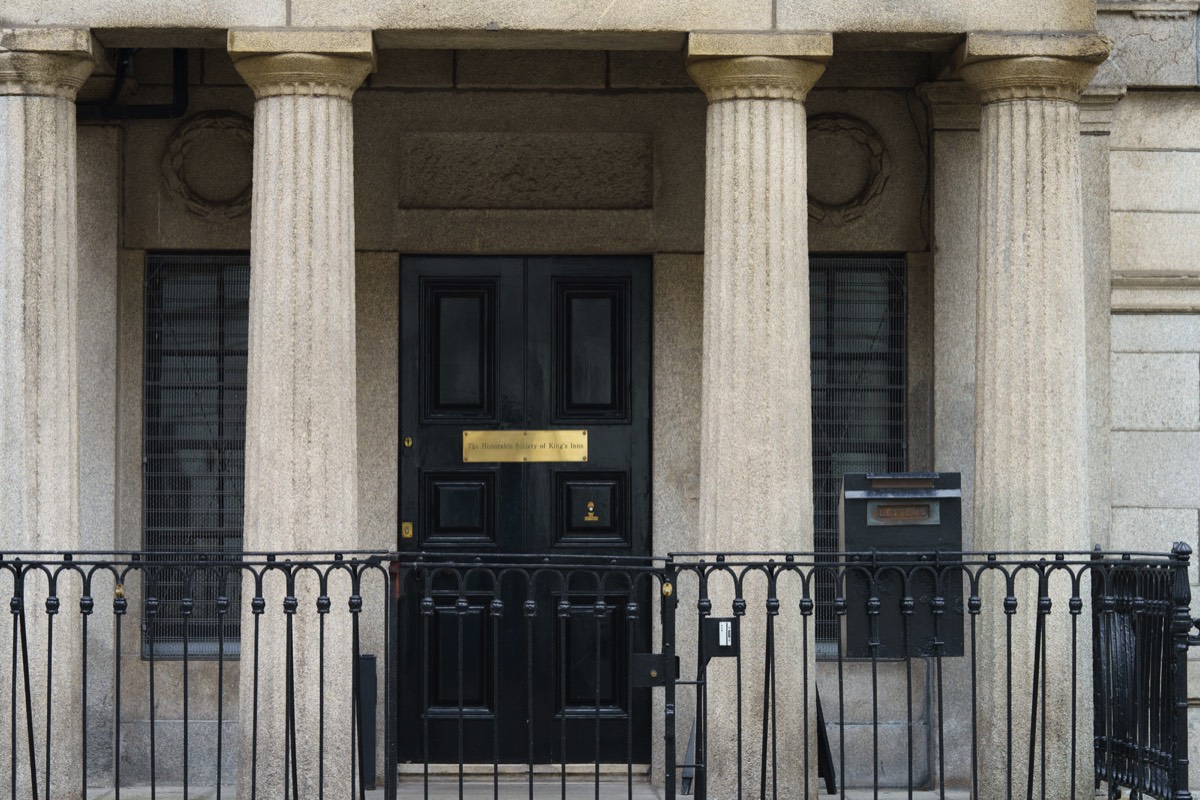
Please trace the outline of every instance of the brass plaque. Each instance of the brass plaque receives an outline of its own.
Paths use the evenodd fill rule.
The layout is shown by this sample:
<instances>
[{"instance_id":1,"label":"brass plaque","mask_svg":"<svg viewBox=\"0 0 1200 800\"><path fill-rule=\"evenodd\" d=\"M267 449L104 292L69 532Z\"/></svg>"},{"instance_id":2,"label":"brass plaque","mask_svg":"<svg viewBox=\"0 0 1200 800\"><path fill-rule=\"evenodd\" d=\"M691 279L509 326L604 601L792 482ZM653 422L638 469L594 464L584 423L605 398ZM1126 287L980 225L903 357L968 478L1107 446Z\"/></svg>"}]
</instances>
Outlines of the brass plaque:
<instances>
[{"instance_id":1,"label":"brass plaque","mask_svg":"<svg viewBox=\"0 0 1200 800\"><path fill-rule=\"evenodd\" d=\"M587 430L476 430L462 432L462 458L464 463L531 462L585 462L588 457Z\"/></svg>"},{"instance_id":2,"label":"brass plaque","mask_svg":"<svg viewBox=\"0 0 1200 800\"><path fill-rule=\"evenodd\" d=\"M940 525L940 504L938 500L926 501L882 501L874 500L867 503L867 523L869 527L874 526L916 525Z\"/></svg>"}]
</instances>

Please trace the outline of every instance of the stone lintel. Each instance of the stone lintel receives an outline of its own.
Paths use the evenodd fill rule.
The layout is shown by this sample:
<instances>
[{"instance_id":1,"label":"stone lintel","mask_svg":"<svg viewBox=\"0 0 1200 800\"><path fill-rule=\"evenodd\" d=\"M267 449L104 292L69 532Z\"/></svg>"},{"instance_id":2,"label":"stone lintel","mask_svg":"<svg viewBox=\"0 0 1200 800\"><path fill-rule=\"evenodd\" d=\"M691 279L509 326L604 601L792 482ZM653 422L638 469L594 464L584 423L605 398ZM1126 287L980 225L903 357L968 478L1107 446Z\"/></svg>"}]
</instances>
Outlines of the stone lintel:
<instances>
[{"instance_id":1,"label":"stone lintel","mask_svg":"<svg viewBox=\"0 0 1200 800\"><path fill-rule=\"evenodd\" d=\"M335 96L349 99L376 65L375 50L372 31L361 30L231 29L228 33L227 47L236 68L259 99L281 95Z\"/></svg>"},{"instance_id":2,"label":"stone lintel","mask_svg":"<svg viewBox=\"0 0 1200 800\"><path fill-rule=\"evenodd\" d=\"M687 54L689 60L753 56L802 59L824 63L833 55L833 38L831 33L796 32L747 33L694 32L689 34Z\"/></svg>"},{"instance_id":3,"label":"stone lintel","mask_svg":"<svg viewBox=\"0 0 1200 800\"><path fill-rule=\"evenodd\" d=\"M983 103L1029 99L1079 101L1082 92L1111 49L1111 39L1097 34L1032 34L1028 35L976 34L969 34L955 55L959 76L978 91Z\"/></svg>"},{"instance_id":4,"label":"stone lintel","mask_svg":"<svg viewBox=\"0 0 1200 800\"><path fill-rule=\"evenodd\" d=\"M87 28L0 28L0 95L49 96L60 97L72 100L97 63L104 63L104 51Z\"/></svg>"}]
</instances>

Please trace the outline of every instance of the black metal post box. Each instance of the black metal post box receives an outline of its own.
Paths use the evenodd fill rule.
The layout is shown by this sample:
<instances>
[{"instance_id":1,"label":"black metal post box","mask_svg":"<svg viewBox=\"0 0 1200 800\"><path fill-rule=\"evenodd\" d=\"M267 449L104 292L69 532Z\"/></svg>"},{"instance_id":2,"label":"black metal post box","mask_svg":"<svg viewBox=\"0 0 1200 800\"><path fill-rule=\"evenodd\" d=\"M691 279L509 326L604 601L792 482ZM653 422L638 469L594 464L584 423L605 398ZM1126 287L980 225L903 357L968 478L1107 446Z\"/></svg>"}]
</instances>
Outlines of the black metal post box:
<instances>
[{"instance_id":1,"label":"black metal post box","mask_svg":"<svg viewBox=\"0 0 1200 800\"><path fill-rule=\"evenodd\" d=\"M881 658L963 655L963 575L961 569L962 533L961 483L959 473L844 474L839 510L840 549L847 555L839 569L844 576L845 612L841 620L842 653L847 658L871 658L873 642L878 642L873 654Z\"/></svg>"}]
</instances>

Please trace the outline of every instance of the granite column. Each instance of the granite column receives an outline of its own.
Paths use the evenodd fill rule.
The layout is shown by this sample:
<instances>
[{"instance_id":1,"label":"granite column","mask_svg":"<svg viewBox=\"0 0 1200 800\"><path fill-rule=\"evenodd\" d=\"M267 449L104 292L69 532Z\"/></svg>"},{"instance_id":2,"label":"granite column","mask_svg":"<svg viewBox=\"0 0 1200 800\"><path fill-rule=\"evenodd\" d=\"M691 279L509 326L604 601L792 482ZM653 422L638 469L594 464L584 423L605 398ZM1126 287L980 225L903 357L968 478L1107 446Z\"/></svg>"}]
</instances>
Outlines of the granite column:
<instances>
[{"instance_id":1,"label":"granite column","mask_svg":"<svg viewBox=\"0 0 1200 800\"><path fill-rule=\"evenodd\" d=\"M236 67L255 93L244 540L246 551L338 551L357 546L357 440L355 354L355 264L352 95L374 66L372 35L365 31L232 31L227 42ZM294 773L299 797L348 792L352 781L349 592L348 581L333 578L329 587L330 615L321 640L316 579L310 574L297 579L290 654L285 636L285 587L282 579L265 580L263 622L254 642L253 584L243 581L243 609L239 797L249 797L253 783L260 793L285 795ZM294 725L288 725L288 664L294 677Z\"/></svg>"},{"instance_id":2,"label":"granite column","mask_svg":"<svg viewBox=\"0 0 1200 800\"><path fill-rule=\"evenodd\" d=\"M689 38L689 73L708 96L700 517L700 547L707 551L812 551L813 533L805 99L832 52L832 38L826 34L695 34ZM760 780L764 693L773 686L776 710L773 720L776 745L765 762L769 794L776 779L781 792L796 795L816 771L810 733L816 721L811 706L816 675L811 625L803 627L795 587L781 585L773 677L765 679L764 662L767 586L762 576L748 578L739 595L722 575L709 586L713 616L737 616L740 599L746 601L741 630L741 717L737 680L731 665L712 662L707 691L707 785L709 796L724 798L758 790ZM811 775L805 775L806 744Z\"/></svg>"}]
</instances>

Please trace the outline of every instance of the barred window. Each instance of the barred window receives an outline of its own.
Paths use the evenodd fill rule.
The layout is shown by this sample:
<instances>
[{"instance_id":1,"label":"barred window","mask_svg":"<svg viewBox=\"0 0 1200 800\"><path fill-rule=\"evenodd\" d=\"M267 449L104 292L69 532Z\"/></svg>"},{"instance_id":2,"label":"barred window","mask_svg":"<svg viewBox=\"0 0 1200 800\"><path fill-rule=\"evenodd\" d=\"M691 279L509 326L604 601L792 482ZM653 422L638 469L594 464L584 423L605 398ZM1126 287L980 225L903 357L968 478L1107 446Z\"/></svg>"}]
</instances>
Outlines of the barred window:
<instances>
[{"instance_id":1,"label":"barred window","mask_svg":"<svg viewBox=\"0 0 1200 800\"><path fill-rule=\"evenodd\" d=\"M162 569L148 569L146 593L159 599L154 613L146 617L143 656L182 657L186 641L188 657L216 657L221 638L225 655L237 654L240 612L240 576L236 570L222 569L222 560L241 553L242 543L249 272L249 254L154 254L147 256L145 290L144 412L143 441L143 544L147 561L164 563ZM205 561L205 569L185 572L165 565L179 556ZM222 619L217 598L228 597L228 609Z\"/></svg>"},{"instance_id":2,"label":"barred window","mask_svg":"<svg viewBox=\"0 0 1200 800\"><path fill-rule=\"evenodd\" d=\"M810 283L814 493L814 543L817 553L838 551L838 508L843 474L854 472L894 472L906 469L906 330L905 261L900 257L813 256L810 260ZM833 613L834 587L831 577L819 575L816 587L816 636L819 655L835 656L838 639L838 621Z\"/></svg>"}]
</instances>

